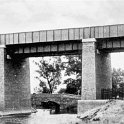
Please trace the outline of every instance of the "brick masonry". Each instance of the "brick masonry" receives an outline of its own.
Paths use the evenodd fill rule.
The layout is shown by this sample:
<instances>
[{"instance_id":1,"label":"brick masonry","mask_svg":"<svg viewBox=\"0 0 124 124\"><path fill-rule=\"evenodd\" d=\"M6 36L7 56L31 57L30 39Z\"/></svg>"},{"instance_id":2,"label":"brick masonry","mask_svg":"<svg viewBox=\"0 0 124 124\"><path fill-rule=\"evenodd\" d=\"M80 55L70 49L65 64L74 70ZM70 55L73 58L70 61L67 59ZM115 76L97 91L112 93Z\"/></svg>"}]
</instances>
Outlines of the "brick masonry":
<instances>
[{"instance_id":1,"label":"brick masonry","mask_svg":"<svg viewBox=\"0 0 124 124\"><path fill-rule=\"evenodd\" d=\"M94 39L86 39L86 42L84 39L82 42L82 95L81 99L84 100L91 100L100 99L101 97L101 88L111 88L112 86L111 69L111 61L110 54L108 53L101 53L96 50L96 40Z\"/></svg>"},{"instance_id":2,"label":"brick masonry","mask_svg":"<svg viewBox=\"0 0 124 124\"><path fill-rule=\"evenodd\" d=\"M37 107L37 105L42 106L42 103L45 102L53 102L59 104L61 109L65 109L70 106L75 106L73 105L77 106L77 100L80 100L81 98L81 96L79 95L65 94L50 94L44 93L40 93L38 94L33 94L31 98L32 104L32 106L36 105Z\"/></svg>"},{"instance_id":3,"label":"brick masonry","mask_svg":"<svg viewBox=\"0 0 124 124\"><path fill-rule=\"evenodd\" d=\"M23 110L29 112L31 111L30 93L30 74L29 63L29 59L27 58L11 58L7 59L6 50L5 48L0 48L0 73L0 88L1 92L0 97L0 111L5 112L5 113L9 112L9 114L14 114L14 111L19 113L23 113Z\"/></svg>"}]
</instances>

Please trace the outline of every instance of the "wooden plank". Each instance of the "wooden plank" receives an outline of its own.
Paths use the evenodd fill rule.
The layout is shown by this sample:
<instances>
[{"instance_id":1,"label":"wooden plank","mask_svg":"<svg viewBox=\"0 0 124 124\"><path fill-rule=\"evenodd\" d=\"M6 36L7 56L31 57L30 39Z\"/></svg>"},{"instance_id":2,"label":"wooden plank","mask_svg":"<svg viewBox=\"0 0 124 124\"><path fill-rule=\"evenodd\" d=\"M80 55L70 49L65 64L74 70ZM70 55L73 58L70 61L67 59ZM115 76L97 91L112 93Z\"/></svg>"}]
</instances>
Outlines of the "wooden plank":
<instances>
[{"instance_id":1,"label":"wooden plank","mask_svg":"<svg viewBox=\"0 0 124 124\"><path fill-rule=\"evenodd\" d=\"M10 34L10 44L13 44L14 42L13 34Z\"/></svg>"},{"instance_id":2,"label":"wooden plank","mask_svg":"<svg viewBox=\"0 0 124 124\"><path fill-rule=\"evenodd\" d=\"M111 26L110 27L110 37L117 37L117 25L113 25Z\"/></svg>"},{"instance_id":3,"label":"wooden plank","mask_svg":"<svg viewBox=\"0 0 124 124\"><path fill-rule=\"evenodd\" d=\"M104 37L103 33L104 35L104 31L103 26L100 26L99 29L99 38L103 38Z\"/></svg>"},{"instance_id":4,"label":"wooden plank","mask_svg":"<svg viewBox=\"0 0 124 124\"><path fill-rule=\"evenodd\" d=\"M36 31L38 32L33 32L33 42L36 43L34 42L39 42L40 40L40 32Z\"/></svg>"},{"instance_id":5,"label":"wooden plank","mask_svg":"<svg viewBox=\"0 0 124 124\"><path fill-rule=\"evenodd\" d=\"M46 31L40 31L40 42L46 42L47 38L47 36L45 35L47 35Z\"/></svg>"},{"instance_id":6,"label":"wooden plank","mask_svg":"<svg viewBox=\"0 0 124 124\"><path fill-rule=\"evenodd\" d=\"M10 37L9 36L11 35L7 34L6 35L6 43L7 45L10 44Z\"/></svg>"},{"instance_id":7,"label":"wooden plank","mask_svg":"<svg viewBox=\"0 0 124 124\"><path fill-rule=\"evenodd\" d=\"M47 41L53 41L53 30L48 30L47 33Z\"/></svg>"},{"instance_id":8,"label":"wooden plank","mask_svg":"<svg viewBox=\"0 0 124 124\"><path fill-rule=\"evenodd\" d=\"M4 45L5 43L5 35L3 33L0 37L0 44Z\"/></svg>"},{"instance_id":9,"label":"wooden plank","mask_svg":"<svg viewBox=\"0 0 124 124\"><path fill-rule=\"evenodd\" d=\"M27 32L26 35L26 43L32 43L33 41L32 42L33 37L32 39L33 35L32 37L32 32Z\"/></svg>"},{"instance_id":10,"label":"wooden plank","mask_svg":"<svg viewBox=\"0 0 124 124\"><path fill-rule=\"evenodd\" d=\"M69 40L74 40L74 29L69 29Z\"/></svg>"},{"instance_id":11,"label":"wooden plank","mask_svg":"<svg viewBox=\"0 0 124 124\"><path fill-rule=\"evenodd\" d=\"M84 29L82 28L80 28L80 39L84 39Z\"/></svg>"},{"instance_id":12,"label":"wooden plank","mask_svg":"<svg viewBox=\"0 0 124 124\"><path fill-rule=\"evenodd\" d=\"M110 34L109 26L105 26L103 27L104 29L104 38L106 38L110 37L109 33Z\"/></svg>"},{"instance_id":13,"label":"wooden plank","mask_svg":"<svg viewBox=\"0 0 124 124\"><path fill-rule=\"evenodd\" d=\"M84 29L84 39L89 38L90 38L90 29L91 28L87 27L85 28Z\"/></svg>"},{"instance_id":14,"label":"wooden plank","mask_svg":"<svg viewBox=\"0 0 124 124\"><path fill-rule=\"evenodd\" d=\"M62 40L68 40L68 36L69 38L68 33L68 29L63 29L62 32Z\"/></svg>"},{"instance_id":15,"label":"wooden plank","mask_svg":"<svg viewBox=\"0 0 124 124\"><path fill-rule=\"evenodd\" d=\"M54 33L54 41L60 41L62 37L61 34L61 30L55 30Z\"/></svg>"},{"instance_id":16,"label":"wooden plank","mask_svg":"<svg viewBox=\"0 0 124 124\"><path fill-rule=\"evenodd\" d=\"M19 43L26 43L25 39L27 39L25 37L25 33L19 33Z\"/></svg>"},{"instance_id":17,"label":"wooden plank","mask_svg":"<svg viewBox=\"0 0 124 124\"><path fill-rule=\"evenodd\" d=\"M57 53L57 45L51 45L51 52L52 52L56 51Z\"/></svg>"},{"instance_id":18,"label":"wooden plank","mask_svg":"<svg viewBox=\"0 0 124 124\"><path fill-rule=\"evenodd\" d=\"M90 29L91 33L91 38L95 38L95 27L91 27Z\"/></svg>"},{"instance_id":19,"label":"wooden plank","mask_svg":"<svg viewBox=\"0 0 124 124\"><path fill-rule=\"evenodd\" d=\"M15 33L14 36L14 44L18 44L18 33Z\"/></svg>"},{"instance_id":20,"label":"wooden plank","mask_svg":"<svg viewBox=\"0 0 124 124\"><path fill-rule=\"evenodd\" d=\"M78 33L80 33L79 28L75 28L77 29L74 29L75 34L74 32L74 38L75 40L79 40L80 38L79 39L80 34Z\"/></svg>"},{"instance_id":21,"label":"wooden plank","mask_svg":"<svg viewBox=\"0 0 124 124\"><path fill-rule=\"evenodd\" d=\"M69 44L65 44L65 50L67 51L72 50L72 43L67 43Z\"/></svg>"},{"instance_id":22,"label":"wooden plank","mask_svg":"<svg viewBox=\"0 0 124 124\"><path fill-rule=\"evenodd\" d=\"M124 36L124 25L118 25L118 36Z\"/></svg>"},{"instance_id":23,"label":"wooden plank","mask_svg":"<svg viewBox=\"0 0 124 124\"><path fill-rule=\"evenodd\" d=\"M95 27L95 38L99 38L99 27Z\"/></svg>"}]
</instances>

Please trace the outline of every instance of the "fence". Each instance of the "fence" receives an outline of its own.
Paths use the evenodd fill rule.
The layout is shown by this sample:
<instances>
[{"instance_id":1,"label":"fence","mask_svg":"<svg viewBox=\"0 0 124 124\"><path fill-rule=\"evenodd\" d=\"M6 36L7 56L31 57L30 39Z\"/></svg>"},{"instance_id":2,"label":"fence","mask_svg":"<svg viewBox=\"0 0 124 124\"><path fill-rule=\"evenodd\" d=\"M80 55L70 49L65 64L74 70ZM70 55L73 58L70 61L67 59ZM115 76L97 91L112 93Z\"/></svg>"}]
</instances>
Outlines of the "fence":
<instances>
[{"instance_id":1,"label":"fence","mask_svg":"<svg viewBox=\"0 0 124 124\"><path fill-rule=\"evenodd\" d=\"M116 89L101 89L101 98L104 99L124 99L124 88L120 88Z\"/></svg>"}]
</instances>

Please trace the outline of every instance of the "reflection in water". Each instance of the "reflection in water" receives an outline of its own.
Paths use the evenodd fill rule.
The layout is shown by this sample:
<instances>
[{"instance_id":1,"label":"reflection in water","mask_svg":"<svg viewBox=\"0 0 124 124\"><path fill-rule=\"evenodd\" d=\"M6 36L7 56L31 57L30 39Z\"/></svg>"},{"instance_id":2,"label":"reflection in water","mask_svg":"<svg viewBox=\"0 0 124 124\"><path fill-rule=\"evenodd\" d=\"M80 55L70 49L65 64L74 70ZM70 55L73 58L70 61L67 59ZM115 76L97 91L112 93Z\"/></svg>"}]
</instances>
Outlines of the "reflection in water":
<instances>
[{"instance_id":1,"label":"reflection in water","mask_svg":"<svg viewBox=\"0 0 124 124\"><path fill-rule=\"evenodd\" d=\"M45 116L49 115L49 110L38 110L38 112L36 113L30 114L32 115L22 116L16 116L6 117L0 118L0 124L42 124L40 123L45 124L43 123L42 122L43 116L47 115Z\"/></svg>"}]
</instances>

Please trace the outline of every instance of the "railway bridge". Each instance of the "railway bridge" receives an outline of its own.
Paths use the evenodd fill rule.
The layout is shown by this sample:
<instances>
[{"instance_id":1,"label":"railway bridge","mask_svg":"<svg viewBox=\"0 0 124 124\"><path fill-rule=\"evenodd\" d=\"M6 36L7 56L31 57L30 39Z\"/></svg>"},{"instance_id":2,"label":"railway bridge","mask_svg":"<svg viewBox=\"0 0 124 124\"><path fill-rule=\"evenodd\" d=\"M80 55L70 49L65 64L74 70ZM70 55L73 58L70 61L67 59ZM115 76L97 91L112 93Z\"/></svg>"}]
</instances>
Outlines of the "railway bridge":
<instances>
[{"instance_id":1,"label":"railway bridge","mask_svg":"<svg viewBox=\"0 0 124 124\"><path fill-rule=\"evenodd\" d=\"M45 30L29 32L12 33L6 34L0 34L0 93L0 110L3 115L10 114L27 113L31 113L30 90L30 74L29 61L29 57L52 56L56 55L75 54L82 54L82 92L81 97L82 101L85 100L92 100L101 99L101 88L112 88L111 63L110 52L117 52L124 51L124 24L112 25L98 26L79 28L60 29L54 30Z\"/></svg>"}]
</instances>

